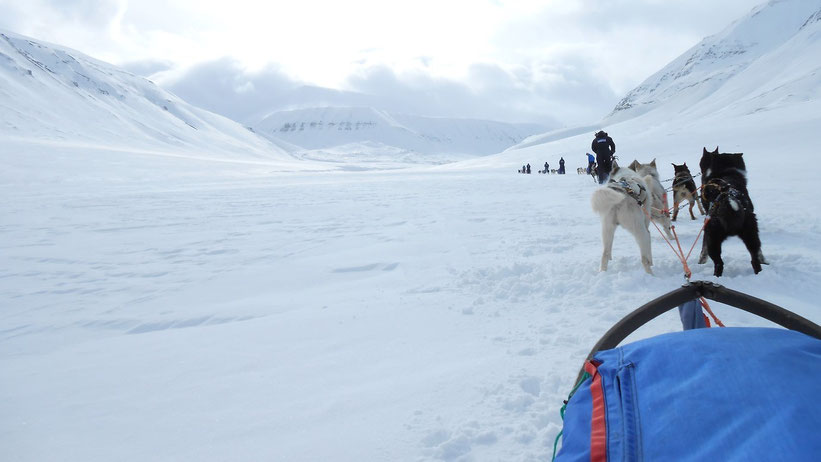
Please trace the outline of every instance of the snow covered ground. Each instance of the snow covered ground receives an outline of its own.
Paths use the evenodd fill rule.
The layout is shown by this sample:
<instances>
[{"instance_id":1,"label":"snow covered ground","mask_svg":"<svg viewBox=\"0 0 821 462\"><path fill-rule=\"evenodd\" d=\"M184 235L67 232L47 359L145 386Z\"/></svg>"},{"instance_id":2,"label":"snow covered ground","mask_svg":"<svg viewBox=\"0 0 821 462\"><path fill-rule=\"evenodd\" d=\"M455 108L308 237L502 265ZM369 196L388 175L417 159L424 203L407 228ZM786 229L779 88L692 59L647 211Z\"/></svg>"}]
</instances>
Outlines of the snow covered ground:
<instances>
[{"instance_id":1,"label":"snow covered ground","mask_svg":"<svg viewBox=\"0 0 821 462\"><path fill-rule=\"evenodd\" d=\"M313 172L282 163L244 163L6 140L1 145L0 299L3 305L0 337L0 444L8 461L77 460L546 460L560 425L558 410L584 357L602 333L626 313L683 283L681 266L654 229L654 277L644 274L631 235L618 230L610 272L599 274L600 226L588 203L595 186L587 175L517 175L516 167L566 157L569 172L581 165L590 136L584 135L459 164L391 170ZM709 121L677 131L668 126L645 130L626 124L610 128L623 159L658 160L662 178L672 177L671 160L696 167L703 144L744 151L765 253L772 264L755 277L740 239L726 242L724 285L775 302L820 323L817 299L821 298L821 220L812 199L817 181L807 166L817 153L807 131L818 122L814 106L801 111L803 123L778 114L723 127ZM727 325L764 325L746 314L718 306L717 313ZM646 327L637 337L681 328L674 313ZM702 221L682 220L677 229L685 245L692 243ZM712 280L710 265L694 265L694 279Z\"/></svg>"}]
</instances>

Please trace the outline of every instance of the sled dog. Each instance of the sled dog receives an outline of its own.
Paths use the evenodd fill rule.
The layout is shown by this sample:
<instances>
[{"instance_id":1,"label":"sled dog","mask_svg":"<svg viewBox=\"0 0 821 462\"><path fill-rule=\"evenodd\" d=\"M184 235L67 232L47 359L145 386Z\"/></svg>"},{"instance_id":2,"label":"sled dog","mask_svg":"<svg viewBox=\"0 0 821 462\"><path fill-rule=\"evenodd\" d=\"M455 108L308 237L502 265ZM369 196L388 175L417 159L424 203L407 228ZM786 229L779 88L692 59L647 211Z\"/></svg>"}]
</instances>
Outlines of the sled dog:
<instances>
[{"instance_id":1,"label":"sled dog","mask_svg":"<svg viewBox=\"0 0 821 462\"><path fill-rule=\"evenodd\" d=\"M622 226L633 235L639 247L642 265L647 273L652 274L652 264L651 242L649 228L649 215L650 199L647 186L642 178L633 170L626 168L621 168L614 162L609 181L605 186L597 189L593 194L591 201L592 208L601 217L603 250L600 271L607 271L608 262L612 259L612 247L615 231L618 225Z\"/></svg>"},{"instance_id":2,"label":"sled dog","mask_svg":"<svg viewBox=\"0 0 821 462\"><path fill-rule=\"evenodd\" d=\"M709 152L704 148L700 165L702 172L703 189L701 194L702 202L706 204L707 214L710 218L705 227L702 250L699 263L706 263L708 254L714 265L714 275L719 278L723 273L723 261L721 257L721 245L730 236L737 236L742 239L751 256L751 262L755 275L762 270L761 264L768 264L761 250L757 219L752 201L747 190L747 173L742 153L718 153L718 146L715 151Z\"/></svg>"},{"instance_id":3,"label":"sled dog","mask_svg":"<svg viewBox=\"0 0 821 462\"><path fill-rule=\"evenodd\" d=\"M660 181L655 159L648 164L642 164L635 160L630 164L629 168L637 173L644 181L647 187L651 197L651 203L649 208L652 220L661 225L668 239L674 239L671 230L671 223L666 191Z\"/></svg>"},{"instance_id":4,"label":"sled dog","mask_svg":"<svg viewBox=\"0 0 821 462\"><path fill-rule=\"evenodd\" d=\"M674 207L672 221L676 221L679 210L680 203L686 200L689 204L689 211L692 221L696 219L692 209L697 203L701 216L705 214L698 191L691 173L686 163L679 165L672 163L675 173L672 186Z\"/></svg>"}]
</instances>

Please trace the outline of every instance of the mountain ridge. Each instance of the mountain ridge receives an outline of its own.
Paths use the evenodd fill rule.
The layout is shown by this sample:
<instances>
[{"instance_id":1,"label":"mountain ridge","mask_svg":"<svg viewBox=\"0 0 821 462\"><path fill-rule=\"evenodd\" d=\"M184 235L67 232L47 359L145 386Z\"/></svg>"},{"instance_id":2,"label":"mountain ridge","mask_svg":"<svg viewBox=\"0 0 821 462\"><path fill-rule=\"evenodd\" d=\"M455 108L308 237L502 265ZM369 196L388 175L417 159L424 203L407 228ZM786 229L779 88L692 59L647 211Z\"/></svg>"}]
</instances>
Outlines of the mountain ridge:
<instances>
[{"instance_id":1,"label":"mountain ridge","mask_svg":"<svg viewBox=\"0 0 821 462\"><path fill-rule=\"evenodd\" d=\"M535 124L515 124L477 119L440 118L394 113L371 107L320 107L275 112L252 126L254 131L264 136L280 139L308 150L331 148L353 143L373 142L399 149L414 151L421 154L464 154L485 155L499 152L521 141L545 128Z\"/></svg>"},{"instance_id":2,"label":"mountain ridge","mask_svg":"<svg viewBox=\"0 0 821 462\"><path fill-rule=\"evenodd\" d=\"M781 96L801 94L811 97L818 96L811 85L795 85L794 82L808 76L816 75L821 66L801 57L806 56L821 56L821 7L817 0L775 0L758 6L717 34L707 37L644 81L625 96L605 119L608 124L640 116L661 107L682 112L689 110L698 103L709 103L712 110L735 108L737 112L754 111L760 107L742 107L751 100L778 87ZM779 74L773 67L782 67L786 64L790 66L791 83L782 81L775 84ZM744 87L743 95L732 89ZM762 70L768 63L771 68ZM730 85L731 81L742 85Z\"/></svg>"},{"instance_id":3,"label":"mountain ridge","mask_svg":"<svg viewBox=\"0 0 821 462\"><path fill-rule=\"evenodd\" d=\"M0 106L4 114L0 134L42 140L60 140L68 142L110 144L112 140L129 147L152 150L176 150L213 153L212 147L219 147L222 155L239 159L294 159L287 152L231 120L191 105L146 79L68 48L33 39L0 29Z\"/></svg>"}]
</instances>

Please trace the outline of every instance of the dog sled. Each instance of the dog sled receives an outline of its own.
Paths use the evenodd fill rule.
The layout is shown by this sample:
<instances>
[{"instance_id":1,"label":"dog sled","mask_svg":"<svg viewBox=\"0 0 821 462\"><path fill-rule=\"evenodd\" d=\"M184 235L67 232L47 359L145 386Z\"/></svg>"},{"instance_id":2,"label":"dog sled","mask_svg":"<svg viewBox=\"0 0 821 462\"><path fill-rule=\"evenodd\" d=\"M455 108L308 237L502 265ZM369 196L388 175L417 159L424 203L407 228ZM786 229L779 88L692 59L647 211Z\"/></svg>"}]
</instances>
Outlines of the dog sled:
<instances>
[{"instance_id":1,"label":"dog sled","mask_svg":"<svg viewBox=\"0 0 821 462\"><path fill-rule=\"evenodd\" d=\"M709 282L694 281L645 304L614 325L593 347L561 412L564 424L554 446L554 461L678 461L819 460L821 456L821 326L774 304ZM746 327L694 328L707 325L698 300L710 311L706 298L755 314L787 329ZM661 335L619 346L628 335L657 316L678 306L685 330ZM560 436L562 442L560 452L555 452Z\"/></svg>"}]
</instances>

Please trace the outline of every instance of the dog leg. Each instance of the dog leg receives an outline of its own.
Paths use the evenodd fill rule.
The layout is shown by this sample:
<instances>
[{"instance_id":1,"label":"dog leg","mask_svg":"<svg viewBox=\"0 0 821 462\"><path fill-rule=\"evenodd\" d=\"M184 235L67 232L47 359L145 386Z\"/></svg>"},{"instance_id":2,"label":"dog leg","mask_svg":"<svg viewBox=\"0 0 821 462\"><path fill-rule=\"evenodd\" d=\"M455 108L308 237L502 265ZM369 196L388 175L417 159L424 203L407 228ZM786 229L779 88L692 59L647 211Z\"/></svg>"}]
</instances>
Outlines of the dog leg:
<instances>
[{"instance_id":1,"label":"dog leg","mask_svg":"<svg viewBox=\"0 0 821 462\"><path fill-rule=\"evenodd\" d=\"M641 261L645 271L649 274L653 274L651 267L653 266L651 246L651 235L649 229L650 220L647 215L645 210L642 214L628 213L625 209L625 214L619 216L619 223L632 234L640 249Z\"/></svg>"},{"instance_id":2,"label":"dog leg","mask_svg":"<svg viewBox=\"0 0 821 462\"><path fill-rule=\"evenodd\" d=\"M652 260L651 239L650 233L648 229L639 230L639 233L635 235L636 240L639 246L640 250L642 264L646 272L652 275L653 273L651 268L653 264Z\"/></svg>"},{"instance_id":3,"label":"dog leg","mask_svg":"<svg viewBox=\"0 0 821 462\"><path fill-rule=\"evenodd\" d=\"M697 263L700 264L705 264L707 261L708 256L707 245L707 232L706 227L704 231L704 236L702 239L702 245L701 249Z\"/></svg>"},{"instance_id":4,"label":"dog leg","mask_svg":"<svg viewBox=\"0 0 821 462\"><path fill-rule=\"evenodd\" d=\"M701 215L706 215L705 209L703 208L699 194L695 196L695 201L697 205Z\"/></svg>"},{"instance_id":5,"label":"dog leg","mask_svg":"<svg viewBox=\"0 0 821 462\"><path fill-rule=\"evenodd\" d=\"M714 264L714 275L717 277L721 277L723 273L723 261L721 258L721 246L723 239L719 239L713 233L705 234L705 243L709 256Z\"/></svg>"},{"instance_id":6,"label":"dog leg","mask_svg":"<svg viewBox=\"0 0 821 462\"><path fill-rule=\"evenodd\" d=\"M612 218L606 217L602 217L602 234L603 250L600 268L600 271L607 271L608 263L612 258L612 248L616 224Z\"/></svg>"},{"instance_id":7,"label":"dog leg","mask_svg":"<svg viewBox=\"0 0 821 462\"><path fill-rule=\"evenodd\" d=\"M761 243L758 234L757 220L753 216L753 220L749 220L743 231L739 236L742 240L747 248L751 256L751 262L755 275L762 271L761 263Z\"/></svg>"},{"instance_id":8,"label":"dog leg","mask_svg":"<svg viewBox=\"0 0 821 462\"><path fill-rule=\"evenodd\" d=\"M696 201L691 197L689 200L689 211L692 220L695 220L696 218L693 212L693 208L695 204Z\"/></svg>"},{"instance_id":9,"label":"dog leg","mask_svg":"<svg viewBox=\"0 0 821 462\"><path fill-rule=\"evenodd\" d=\"M672 216L672 221L676 221L678 213L679 206L681 201L677 194L674 193L674 208Z\"/></svg>"},{"instance_id":10,"label":"dog leg","mask_svg":"<svg viewBox=\"0 0 821 462\"><path fill-rule=\"evenodd\" d=\"M707 246L706 246L703 241L702 246L702 248L697 263L700 264L705 264L707 261L708 255Z\"/></svg>"},{"instance_id":11,"label":"dog leg","mask_svg":"<svg viewBox=\"0 0 821 462\"><path fill-rule=\"evenodd\" d=\"M675 237L672 232L672 225L669 216L664 215L666 216L663 217L663 222L665 231L667 235L670 240L674 240L676 238ZM648 232L649 234L649 229Z\"/></svg>"}]
</instances>

